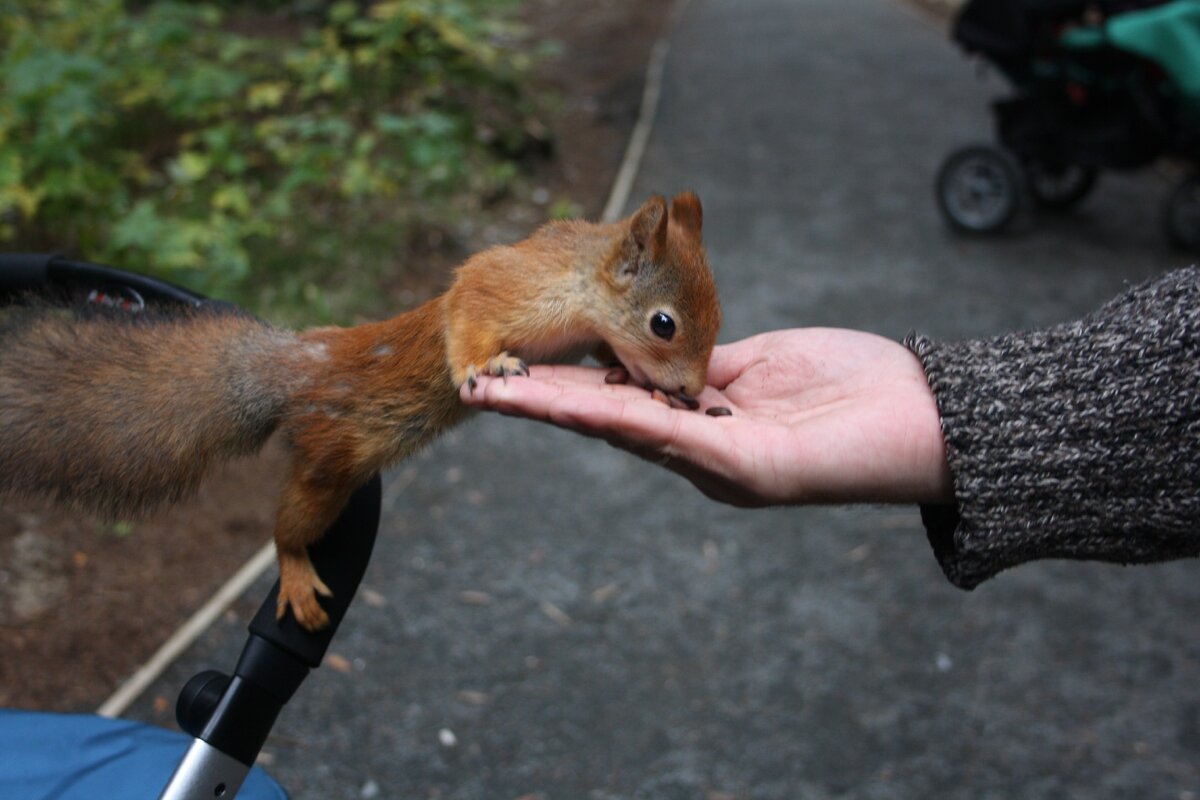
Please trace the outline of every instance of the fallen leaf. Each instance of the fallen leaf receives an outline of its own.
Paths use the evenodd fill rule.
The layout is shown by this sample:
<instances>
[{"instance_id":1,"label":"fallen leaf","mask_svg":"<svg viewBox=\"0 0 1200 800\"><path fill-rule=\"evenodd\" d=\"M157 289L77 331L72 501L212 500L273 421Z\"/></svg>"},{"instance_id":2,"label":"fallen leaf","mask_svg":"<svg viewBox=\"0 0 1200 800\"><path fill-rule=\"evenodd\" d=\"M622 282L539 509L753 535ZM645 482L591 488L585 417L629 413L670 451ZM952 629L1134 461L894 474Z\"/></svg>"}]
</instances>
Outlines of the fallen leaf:
<instances>
[{"instance_id":1,"label":"fallen leaf","mask_svg":"<svg viewBox=\"0 0 1200 800\"><path fill-rule=\"evenodd\" d=\"M605 585L596 589L592 592L592 598L595 603L603 603L612 598L618 592L619 588L618 584L614 582Z\"/></svg>"},{"instance_id":2,"label":"fallen leaf","mask_svg":"<svg viewBox=\"0 0 1200 800\"><path fill-rule=\"evenodd\" d=\"M572 623L571 617L555 604L549 601L542 601L539 605L540 610L549 618L561 626L566 627Z\"/></svg>"},{"instance_id":3,"label":"fallen leaf","mask_svg":"<svg viewBox=\"0 0 1200 800\"><path fill-rule=\"evenodd\" d=\"M870 555L871 549L870 544L862 544L850 550L843 554L843 558L853 563L857 563L862 561Z\"/></svg>"},{"instance_id":4,"label":"fallen leaf","mask_svg":"<svg viewBox=\"0 0 1200 800\"><path fill-rule=\"evenodd\" d=\"M353 667L350 661L341 655L334 653L328 653L325 657L324 664L336 671L346 674L352 672Z\"/></svg>"},{"instance_id":5,"label":"fallen leaf","mask_svg":"<svg viewBox=\"0 0 1200 800\"><path fill-rule=\"evenodd\" d=\"M481 706L486 704L488 700L488 695L482 691L474 690L461 690L455 695L459 701L470 705Z\"/></svg>"}]
</instances>

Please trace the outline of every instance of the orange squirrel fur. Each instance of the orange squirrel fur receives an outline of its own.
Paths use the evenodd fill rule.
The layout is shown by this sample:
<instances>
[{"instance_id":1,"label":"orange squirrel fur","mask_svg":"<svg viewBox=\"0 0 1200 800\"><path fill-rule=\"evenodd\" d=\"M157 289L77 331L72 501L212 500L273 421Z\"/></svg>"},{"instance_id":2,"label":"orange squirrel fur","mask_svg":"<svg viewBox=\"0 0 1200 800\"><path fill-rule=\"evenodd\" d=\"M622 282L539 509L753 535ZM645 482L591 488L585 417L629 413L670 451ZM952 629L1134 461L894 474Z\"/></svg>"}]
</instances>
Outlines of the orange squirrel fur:
<instances>
[{"instance_id":1,"label":"orange squirrel fur","mask_svg":"<svg viewBox=\"0 0 1200 800\"><path fill-rule=\"evenodd\" d=\"M290 606L299 624L313 631L329 622L315 595L330 592L313 569L306 550L336 518L351 493L375 473L405 458L467 415L457 390L480 374L525 374L525 361L555 360L597 352L618 359L633 380L691 406L702 388L720 321L718 299L701 240L702 207L693 193L682 193L670 202L654 195L636 213L618 223L552 222L521 243L488 249L461 264L447 292L390 320L347 328L323 327L293 334L231 309L204 310L160 318L76 317L36 310L0 331L0 492L43 495L110 516L141 513L193 491L210 463L258 450L275 430L281 430L291 455L274 531L280 570L279 615Z\"/></svg>"}]
</instances>

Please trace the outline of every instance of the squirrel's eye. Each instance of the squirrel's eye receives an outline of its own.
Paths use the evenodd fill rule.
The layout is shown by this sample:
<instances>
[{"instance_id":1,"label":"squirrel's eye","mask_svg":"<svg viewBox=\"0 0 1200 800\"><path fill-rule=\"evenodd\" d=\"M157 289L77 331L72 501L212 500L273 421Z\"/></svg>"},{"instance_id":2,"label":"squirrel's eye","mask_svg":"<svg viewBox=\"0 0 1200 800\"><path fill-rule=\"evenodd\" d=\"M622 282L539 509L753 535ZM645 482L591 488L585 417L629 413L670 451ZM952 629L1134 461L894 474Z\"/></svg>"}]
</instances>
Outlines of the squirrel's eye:
<instances>
[{"instance_id":1,"label":"squirrel's eye","mask_svg":"<svg viewBox=\"0 0 1200 800\"><path fill-rule=\"evenodd\" d=\"M671 317L660 311L653 314L650 320L650 326L653 333L657 336L669 342L675 333L675 324Z\"/></svg>"}]
</instances>

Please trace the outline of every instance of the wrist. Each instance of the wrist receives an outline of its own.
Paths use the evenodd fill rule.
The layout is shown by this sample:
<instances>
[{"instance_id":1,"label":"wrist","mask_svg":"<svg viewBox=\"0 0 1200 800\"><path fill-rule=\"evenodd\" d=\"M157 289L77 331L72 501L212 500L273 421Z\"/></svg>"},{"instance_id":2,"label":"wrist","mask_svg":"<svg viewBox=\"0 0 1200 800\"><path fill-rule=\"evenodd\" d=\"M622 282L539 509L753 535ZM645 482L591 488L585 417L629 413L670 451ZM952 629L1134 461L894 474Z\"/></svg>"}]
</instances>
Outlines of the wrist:
<instances>
[{"instance_id":1,"label":"wrist","mask_svg":"<svg viewBox=\"0 0 1200 800\"><path fill-rule=\"evenodd\" d=\"M911 332L903 343L910 353L914 371L912 379L912 418L915 452L914 463L916 467L914 474L916 480L912 488L915 502L937 505L955 503L954 481L949 465L947 448L941 422L940 410L921 358L920 340Z\"/></svg>"}]
</instances>

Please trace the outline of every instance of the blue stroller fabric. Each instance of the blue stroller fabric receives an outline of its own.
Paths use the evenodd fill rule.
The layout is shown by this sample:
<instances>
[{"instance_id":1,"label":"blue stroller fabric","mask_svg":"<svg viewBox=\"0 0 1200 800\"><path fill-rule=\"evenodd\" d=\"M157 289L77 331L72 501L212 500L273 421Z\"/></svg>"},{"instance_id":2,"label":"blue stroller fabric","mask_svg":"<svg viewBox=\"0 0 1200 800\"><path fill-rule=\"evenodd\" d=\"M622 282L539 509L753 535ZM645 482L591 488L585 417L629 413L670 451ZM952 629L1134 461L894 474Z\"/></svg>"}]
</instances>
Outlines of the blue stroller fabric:
<instances>
[{"instance_id":1,"label":"blue stroller fabric","mask_svg":"<svg viewBox=\"0 0 1200 800\"><path fill-rule=\"evenodd\" d=\"M0 799L15 800L156 800L193 739L185 734L122 719L111 719L90 715L0 710ZM286 792L258 767L252 768L237 796L238 800L287 800Z\"/></svg>"}]
</instances>

